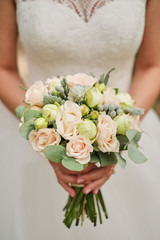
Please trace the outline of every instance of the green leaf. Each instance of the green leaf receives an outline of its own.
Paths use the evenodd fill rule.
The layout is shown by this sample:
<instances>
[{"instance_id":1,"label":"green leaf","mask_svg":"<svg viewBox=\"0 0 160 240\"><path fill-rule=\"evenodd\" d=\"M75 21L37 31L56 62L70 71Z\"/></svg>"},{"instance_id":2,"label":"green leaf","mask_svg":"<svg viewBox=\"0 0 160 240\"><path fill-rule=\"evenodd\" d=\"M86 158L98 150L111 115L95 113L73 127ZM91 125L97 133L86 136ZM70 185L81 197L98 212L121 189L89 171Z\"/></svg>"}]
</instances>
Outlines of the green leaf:
<instances>
[{"instance_id":1,"label":"green leaf","mask_svg":"<svg viewBox=\"0 0 160 240\"><path fill-rule=\"evenodd\" d=\"M120 152L122 150L126 150L126 147L129 142L128 138L126 136L122 135L118 135L116 136L118 140L120 143Z\"/></svg>"},{"instance_id":2,"label":"green leaf","mask_svg":"<svg viewBox=\"0 0 160 240\"><path fill-rule=\"evenodd\" d=\"M44 152L44 153L48 160L49 159L51 161L56 163L61 162L64 157L66 153L66 149L63 146L59 145L52 145L45 147Z\"/></svg>"},{"instance_id":3,"label":"green leaf","mask_svg":"<svg viewBox=\"0 0 160 240\"><path fill-rule=\"evenodd\" d=\"M32 120L30 120L22 124L20 128L20 132L22 135L24 137L28 140L29 133L34 129L34 121Z\"/></svg>"},{"instance_id":4,"label":"green leaf","mask_svg":"<svg viewBox=\"0 0 160 240\"><path fill-rule=\"evenodd\" d=\"M118 161L119 165L123 168L125 168L126 164L126 160L122 157L120 153L114 153Z\"/></svg>"},{"instance_id":5,"label":"green leaf","mask_svg":"<svg viewBox=\"0 0 160 240\"><path fill-rule=\"evenodd\" d=\"M84 168L85 167L81 164L77 162L76 161L74 158L68 156L64 156L62 161L62 165L66 168L72 171L82 171Z\"/></svg>"},{"instance_id":6,"label":"green leaf","mask_svg":"<svg viewBox=\"0 0 160 240\"><path fill-rule=\"evenodd\" d=\"M100 158L98 154L95 152L92 154L91 153L91 157L90 161L91 163L95 163L100 162Z\"/></svg>"},{"instance_id":7,"label":"green leaf","mask_svg":"<svg viewBox=\"0 0 160 240\"><path fill-rule=\"evenodd\" d=\"M25 86L20 85L19 86L22 90L27 91L29 89L24 87Z\"/></svg>"},{"instance_id":8,"label":"green leaf","mask_svg":"<svg viewBox=\"0 0 160 240\"><path fill-rule=\"evenodd\" d=\"M144 113L144 109L142 109L134 107L135 108L125 108L124 111L126 113L130 113L136 116L141 115L145 114Z\"/></svg>"},{"instance_id":9,"label":"green leaf","mask_svg":"<svg viewBox=\"0 0 160 240\"><path fill-rule=\"evenodd\" d=\"M87 91L89 88L89 86L85 85L75 84L70 90L69 92L68 99L71 101L78 103L80 103L84 101L85 95Z\"/></svg>"},{"instance_id":10,"label":"green leaf","mask_svg":"<svg viewBox=\"0 0 160 240\"><path fill-rule=\"evenodd\" d=\"M110 73L116 69L114 68L112 68L106 75L104 79L104 84L107 85L108 84L109 76L110 78Z\"/></svg>"},{"instance_id":11,"label":"green leaf","mask_svg":"<svg viewBox=\"0 0 160 240\"><path fill-rule=\"evenodd\" d=\"M24 113L24 122L31 121L29 120L34 120L39 117L41 116L41 112L40 111L32 110L26 110Z\"/></svg>"},{"instance_id":12,"label":"green leaf","mask_svg":"<svg viewBox=\"0 0 160 240\"><path fill-rule=\"evenodd\" d=\"M119 88L114 88L116 96L118 94L119 90Z\"/></svg>"},{"instance_id":13,"label":"green leaf","mask_svg":"<svg viewBox=\"0 0 160 240\"><path fill-rule=\"evenodd\" d=\"M16 116L20 119L23 115L24 112L26 108L26 106L22 105L18 105L20 106L17 106L15 110Z\"/></svg>"},{"instance_id":14,"label":"green leaf","mask_svg":"<svg viewBox=\"0 0 160 240\"><path fill-rule=\"evenodd\" d=\"M43 99L44 104L54 104L56 102L60 104L60 106L63 102L62 98L54 95L45 95Z\"/></svg>"},{"instance_id":15,"label":"green leaf","mask_svg":"<svg viewBox=\"0 0 160 240\"><path fill-rule=\"evenodd\" d=\"M131 129L127 131L126 134L126 135L130 142L133 140L136 142L138 142L140 140L142 132L141 134L141 132L134 129Z\"/></svg>"},{"instance_id":16,"label":"green leaf","mask_svg":"<svg viewBox=\"0 0 160 240\"><path fill-rule=\"evenodd\" d=\"M130 159L136 163L143 163L147 161L147 159L138 149L135 143L133 142L131 142L128 146L128 155Z\"/></svg>"},{"instance_id":17,"label":"green leaf","mask_svg":"<svg viewBox=\"0 0 160 240\"><path fill-rule=\"evenodd\" d=\"M118 163L117 162L117 160L114 154L115 153L107 153L97 152L100 158L102 168L104 166L108 166L114 164Z\"/></svg>"}]
</instances>

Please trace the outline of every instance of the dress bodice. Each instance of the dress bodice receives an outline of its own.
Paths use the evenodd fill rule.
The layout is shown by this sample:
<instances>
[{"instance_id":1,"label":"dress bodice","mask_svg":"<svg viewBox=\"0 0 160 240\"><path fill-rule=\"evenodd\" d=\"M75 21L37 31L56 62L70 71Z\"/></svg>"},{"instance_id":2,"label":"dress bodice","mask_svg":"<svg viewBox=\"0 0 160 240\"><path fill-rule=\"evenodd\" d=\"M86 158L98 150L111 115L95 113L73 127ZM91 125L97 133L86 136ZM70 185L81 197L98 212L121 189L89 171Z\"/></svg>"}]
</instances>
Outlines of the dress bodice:
<instances>
[{"instance_id":1,"label":"dress bodice","mask_svg":"<svg viewBox=\"0 0 160 240\"><path fill-rule=\"evenodd\" d=\"M110 81L110 85L117 87L124 91L128 89L130 84L135 54L140 46L144 30L145 16L146 0L91 0L85 1L75 0L77 1L65 0L58 1L52 0L17 0L17 18L18 28L28 62L31 83L37 80L44 80L50 76L73 74L79 72L83 72L88 74L92 72L98 77L100 74L105 73L115 66L116 70L112 74ZM85 4L80 5L81 2L85 2ZM83 9L84 5L87 8Z\"/></svg>"}]
</instances>

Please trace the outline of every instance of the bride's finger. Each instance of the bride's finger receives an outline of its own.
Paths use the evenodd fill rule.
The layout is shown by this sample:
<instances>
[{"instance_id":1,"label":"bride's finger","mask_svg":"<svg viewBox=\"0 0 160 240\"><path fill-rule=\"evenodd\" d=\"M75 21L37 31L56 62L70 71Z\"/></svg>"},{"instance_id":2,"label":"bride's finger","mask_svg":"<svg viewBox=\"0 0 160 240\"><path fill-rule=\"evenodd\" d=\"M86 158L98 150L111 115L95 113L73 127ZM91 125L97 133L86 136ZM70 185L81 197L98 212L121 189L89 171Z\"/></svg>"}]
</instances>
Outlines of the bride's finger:
<instances>
[{"instance_id":1,"label":"bride's finger","mask_svg":"<svg viewBox=\"0 0 160 240\"><path fill-rule=\"evenodd\" d=\"M107 175L105 175L105 176L98 179L94 181L93 181L85 186L83 190L84 193L87 194L92 191L95 195L98 191L106 181L110 178L113 173L113 169L111 168Z\"/></svg>"},{"instance_id":2,"label":"bride's finger","mask_svg":"<svg viewBox=\"0 0 160 240\"><path fill-rule=\"evenodd\" d=\"M58 170L57 169L56 174L63 182L69 183L76 184L76 177L73 175L68 175L63 173L62 171Z\"/></svg>"},{"instance_id":3,"label":"bride's finger","mask_svg":"<svg viewBox=\"0 0 160 240\"><path fill-rule=\"evenodd\" d=\"M92 181L100 178L106 176L107 179L108 173L109 175L112 168L113 170L114 166L115 165L110 165L112 166L109 166L97 168L85 174L81 174L83 175L77 177L77 183L83 183L90 182Z\"/></svg>"},{"instance_id":4,"label":"bride's finger","mask_svg":"<svg viewBox=\"0 0 160 240\"><path fill-rule=\"evenodd\" d=\"M64 182L60 179L58 179L59 184L73 197L75 197L76 193L74 189L70 187L67 183Z\"/></svg>"}]
</instances>

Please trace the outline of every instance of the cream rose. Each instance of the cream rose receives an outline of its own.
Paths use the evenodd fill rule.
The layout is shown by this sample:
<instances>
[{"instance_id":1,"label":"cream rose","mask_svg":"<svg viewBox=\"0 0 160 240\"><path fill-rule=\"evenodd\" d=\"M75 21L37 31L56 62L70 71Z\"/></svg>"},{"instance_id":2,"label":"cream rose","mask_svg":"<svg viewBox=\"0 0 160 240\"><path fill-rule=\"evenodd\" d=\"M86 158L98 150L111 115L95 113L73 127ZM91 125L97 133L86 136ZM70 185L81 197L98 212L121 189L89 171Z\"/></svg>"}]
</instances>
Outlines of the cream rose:
<instances>
[{"instance_id":1,"label":"cream rose","mask_svg":"<svg viewBox=\"0 0 160 240\"><path fill-rule=\"evenodd\" d=\"M35 105L41 107L44 105L43 100L44 95L47 95L48 93L47 86L44 86L43 82L41 81L36 81L35 84L34 84L28 89L26 93L25 98L26 103L30 104L31 105Z\"/></svg>"},{"instance_id":2,"label":"cream rose","mask_svg":"<svg viewBox=\"0 0 160 240\"><path fill-rule=\"evenodd\" d=\"M83 73L78 73L74 75L69 75L66 77L67 83L68 81L69 87L71 87L72 88L74 84L86 85L92 87L93 85L97 80L97 79L92 77L92 76L87 75Z\"/></svg>"},{"instance_id":3,"label":"cream rose","mask_svg":"<svg viewBox=\"0 0 160 240\"><path fill-rule=\"evenodd\" d=\"M129 113L128 117L129 115L129 119L131 123L130 128L130 129L134 129L138 131L141 131L140 126L140 120L139 116L130 115Z\"/></svg>"},{"instance_id":4,"label":"cream rose","mask_svg":"<svg viewBox=\"0 0 160 240\"><path fill-rule=\"evenodd\" d=\"M118 105L120 104L120 100L119 99L115 93L115 90L110 87L106 87L108 88L104 91L103 98L103 104L107 104L108 103Z\"/></svg>"},{"instance_id":5,"label":"cream rose","mask_svg":"<svg viewBox=\"0 0 160 240\"><path fill-rule=\"evenodd\" d=\"M61 106L61 110L58 113L56 117L56 121L57 129L58 133L64 138L69 140L72 137L77 135L77 127L78 125L81 121L82 114L81 113L81 107L75 103L70 101L66 101L64 105Z\"/></svg>"},{"instance_id":6,"label":"cream rose","mask_svg":"<svg viewBox=\"0 0 160 240\"><path fill-rule=\"evenodd\" d=\"M76 136L71 138L71 140L67 143L66 150L66 154L71 157L74 157L78 163L79 162L81 164L85 164L89 162L90 160L90 153L93 152L93 147L90 142L86 137L79 135Z\"/></svg>"},{"instance_id":7,"label":"cream rose","mask_svg":"<svg viewBox=\"0 0 160 240\"><path fill-rule=\"evenodd\" d=\"M110 116L106 115L106 113L104 112L100 115L99 115L97 127L98 132L97 133L96 141L98 145L98 148L103 152L118 152L119 150L119 142L116 137L116 123L112 120Z\"/></svg>"},{"instance_id":8,"label":"cream rose","mask_svg":"<svg viewBox=\"0 0 160 240\"><path fill-rule=\"evenodd\" d=\"M63 78L64 77L58 77L60 78L56 77L52 77L54 78L49 78L45 81L46 87L47 85L48 90L52 90L54 92L55 91L55 87L57 86L61 86L61 83L60 83Z\"/></svg>"},{"instance_id":9,"label":"cream rose","mask_svg":"<svg viewBox=\"0 0 160 240\"><path fill-rule=\"evenodd\" d=\"M31 131L29 135L29 142L32 147L35 151L38 151L41 155L45 156L44 155L43 151L46 146L51 145L59 145L61 138L59 134L54 130L56 129L48 128L43 128L45 129L40 129L38 132L34 130Z\"/></svg>"}]
</instances>

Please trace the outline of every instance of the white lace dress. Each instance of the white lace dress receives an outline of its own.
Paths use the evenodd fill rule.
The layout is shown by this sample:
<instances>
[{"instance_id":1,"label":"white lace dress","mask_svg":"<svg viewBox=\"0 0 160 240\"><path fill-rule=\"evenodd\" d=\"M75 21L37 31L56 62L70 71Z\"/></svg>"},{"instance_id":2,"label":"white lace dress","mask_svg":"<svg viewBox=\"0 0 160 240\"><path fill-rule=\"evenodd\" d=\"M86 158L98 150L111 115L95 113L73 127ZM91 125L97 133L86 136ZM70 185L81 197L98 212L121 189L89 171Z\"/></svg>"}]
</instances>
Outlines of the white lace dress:
<instances>
[{"instance_id":1,"label":"white lace dress","mask_svg":"<svg viewBox=\"0 0 160 240\"><path fill-rule=\"evenodd\" d=\"M18 122L1 103L0 108L0 142L1 153L0 168L0 240L61 240L66 239L71 240L94 239L111 240L160 240L159 222L160 218L160 179L159 175L160 167L160 150L159 146L160 134L160 123L153 110L149 111L142 123L142 128L146 133L141 142L142 150L148 157L148 162L142 165L136 165L129 161L125 170L117 166L116 174L102 187L109 214L109 219L95 228L86 220L83 227L73 227L69 230L62 224L63 216L62 210L67 198L67 194L57 182L53 170L48 162L33 151L27 142L18 134ZM111 74L110 85L117 87L126 92L130 85L134 58L142 40L145 21L146 0L63 0L59 1L49 0L17 0L17 22L19 31L25 50L29 66L31 83L37 80L44 80L50 76L73 74L78 72L93 73L98 77L101 73L105 73L114 66L116 70Z\"/></svg>"}]
</instances>

